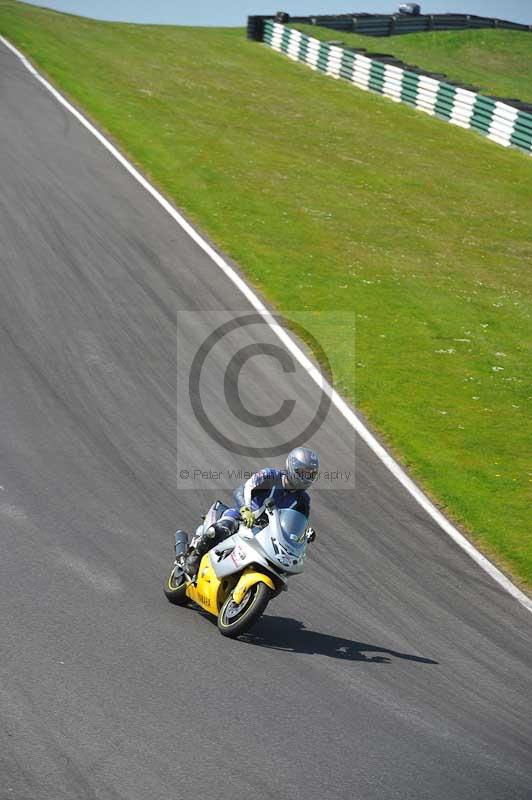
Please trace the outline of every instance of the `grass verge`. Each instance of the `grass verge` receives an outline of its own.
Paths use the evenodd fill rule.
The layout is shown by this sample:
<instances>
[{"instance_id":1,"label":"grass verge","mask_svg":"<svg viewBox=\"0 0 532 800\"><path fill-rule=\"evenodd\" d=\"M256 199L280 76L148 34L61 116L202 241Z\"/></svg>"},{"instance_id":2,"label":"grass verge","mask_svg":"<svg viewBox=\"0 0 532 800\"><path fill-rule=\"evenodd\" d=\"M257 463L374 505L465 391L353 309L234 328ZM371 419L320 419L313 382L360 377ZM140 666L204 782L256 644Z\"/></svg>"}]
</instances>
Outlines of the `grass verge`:
<instances>
[{"instance_id":1,"label":"grass verge","mask_svg":"<svg viewBox=\"0 0 532 800\"><path fill-rule=\"evenodd\" d=\"M242 267L252 282L284 313L307 309L310 329L330 354L338 390L355 400L355 374L342 346L353 331L331 331L320 319L339 309L356 312L356 403L412 473L450 515L467 528L480 548L531 588L532 584L532 536L530 528L532 403L531 358L532 267L532 159L400 105L314 73L260 45L246 41L242 30L143 26L97 22L0 0L0 30L110 133L155 182Z\"/></svg>"},{"instance_id":2,"label":"grass verge","mask_svg":"<svg viewBox=\"0 0 532 800\"><path fill-rule=\"evenodd\" d=\"M485 94L516 98L532 103L532 32L484 29L473 30L426 32L379 38L337 31L318 26L295 24L291 26L317 39L343 41L348 47L362 47L371 52L386 52L411 65L416 65L428 71L445 73L450 79L473 85Z\"/></svg>"}]
</instances>

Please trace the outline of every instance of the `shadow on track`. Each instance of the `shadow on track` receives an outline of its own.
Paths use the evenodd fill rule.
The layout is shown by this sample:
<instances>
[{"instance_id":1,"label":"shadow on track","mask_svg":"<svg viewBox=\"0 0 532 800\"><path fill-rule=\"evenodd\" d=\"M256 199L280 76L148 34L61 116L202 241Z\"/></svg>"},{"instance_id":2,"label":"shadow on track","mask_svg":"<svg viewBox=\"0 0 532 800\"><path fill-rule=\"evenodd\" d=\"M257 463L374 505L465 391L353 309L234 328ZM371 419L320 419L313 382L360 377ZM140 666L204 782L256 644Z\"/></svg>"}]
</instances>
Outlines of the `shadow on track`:
<instances>
[{"instance_id":1,"label":"shadow on track","mask_svg":"<svg viewBox=\"0 0 532 800\"><path fill-rule=\"evenodd\" d=\"M371 663L391 663L391 657L427 664L438 664L438 662L428 658L399 652L370 644L316 632L306 629L303 622L290 618L271 616L263 616L255 625L252 630L240 637L240 641L257 646L297 653L311 655L316 654L347 661L361 661ZM367 656L365 652L376 653L382 653L386 655Z\"/></svg>"}]
</instances>

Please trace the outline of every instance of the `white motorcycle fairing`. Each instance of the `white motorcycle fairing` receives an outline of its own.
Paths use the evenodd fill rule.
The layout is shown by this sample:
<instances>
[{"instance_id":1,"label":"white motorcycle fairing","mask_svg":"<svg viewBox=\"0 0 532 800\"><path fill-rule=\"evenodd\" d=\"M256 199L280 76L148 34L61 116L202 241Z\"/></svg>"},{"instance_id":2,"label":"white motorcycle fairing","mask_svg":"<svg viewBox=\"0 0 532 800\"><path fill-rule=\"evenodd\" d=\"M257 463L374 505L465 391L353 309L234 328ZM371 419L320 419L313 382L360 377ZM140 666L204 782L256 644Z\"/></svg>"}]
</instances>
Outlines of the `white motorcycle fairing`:
<instances>
[{"instance_id":1,"label":"white motorcycle fairing","mask_svg":"<svg viewBox=\"0 0 532 800\"><path fill-rule=\"evenodd\" d=\"M248 529L241 525L237 532L212 548L209 552L209 559L216 576L220 579L239 572L251 565L258 565L285 583L288 575L301 573L304 569L306 557L308 520L305 515L293 509L278 509L274 507L264 510L268 517L268 524ZM206 518L210 519L210 511Z\"/></svg>"}]
</instances>

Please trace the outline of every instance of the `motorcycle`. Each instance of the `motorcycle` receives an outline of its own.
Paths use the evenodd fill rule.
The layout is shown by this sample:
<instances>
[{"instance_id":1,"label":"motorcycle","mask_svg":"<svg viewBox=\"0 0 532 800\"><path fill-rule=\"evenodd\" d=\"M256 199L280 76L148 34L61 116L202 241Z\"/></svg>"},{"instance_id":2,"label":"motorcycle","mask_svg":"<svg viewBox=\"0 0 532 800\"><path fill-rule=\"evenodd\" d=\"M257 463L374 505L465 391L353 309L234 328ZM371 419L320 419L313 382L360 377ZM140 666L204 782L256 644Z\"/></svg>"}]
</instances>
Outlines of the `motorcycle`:
<instances>
[{"instance_id":1,"label":"motorcycle","mask_svg":"<svg viewBox=\"0 0 532 800\"><path fill-rule=\"evenodd\" d=\"M307 544L315 538L315 533L308 525L308 517L295 509L278 508L268 499L257 516L255 527L250 529L240 525L236 533L211 548L202 558L194 581L184 572L184 561L189 551L189 536L183 531L178 531L175 536L176 559L164 586L164 592L168 600L175 605L184 605L192 601L217 618L218 629L222 635L234 638L245 632L262 614L271 599L286 589L288 576L303 572L306 556ZM205 532L222 516L227 506L218 501L213 504L196 533L197 537Z\"/></svg>"}]
</instances>

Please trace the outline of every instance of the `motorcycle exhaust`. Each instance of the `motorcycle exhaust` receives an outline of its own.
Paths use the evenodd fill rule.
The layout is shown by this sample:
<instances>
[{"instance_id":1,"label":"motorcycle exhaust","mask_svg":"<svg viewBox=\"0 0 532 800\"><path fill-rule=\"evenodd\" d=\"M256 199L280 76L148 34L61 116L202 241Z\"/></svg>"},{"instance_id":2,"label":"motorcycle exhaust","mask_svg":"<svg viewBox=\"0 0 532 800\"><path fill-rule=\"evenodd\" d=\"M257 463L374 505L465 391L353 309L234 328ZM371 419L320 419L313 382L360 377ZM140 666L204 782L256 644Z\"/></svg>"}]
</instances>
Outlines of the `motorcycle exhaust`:
<instances>
[{"instance_id":1,"label":"motorcycle exhaust","mask_svg":"<svg viewBox=\"0 0 532 800\"><path fill-rule=\"evenodd\" d=\"M176 558L185 555L188 549L189 544L189 540L188 535L185 531L179 530L175 534L175 550Z\"/></svg>"}]
</instances>

